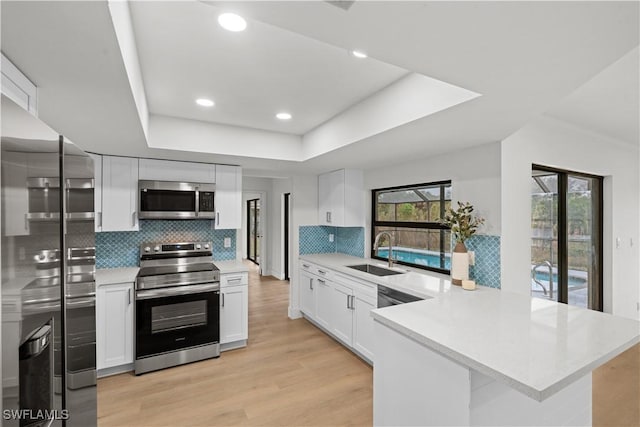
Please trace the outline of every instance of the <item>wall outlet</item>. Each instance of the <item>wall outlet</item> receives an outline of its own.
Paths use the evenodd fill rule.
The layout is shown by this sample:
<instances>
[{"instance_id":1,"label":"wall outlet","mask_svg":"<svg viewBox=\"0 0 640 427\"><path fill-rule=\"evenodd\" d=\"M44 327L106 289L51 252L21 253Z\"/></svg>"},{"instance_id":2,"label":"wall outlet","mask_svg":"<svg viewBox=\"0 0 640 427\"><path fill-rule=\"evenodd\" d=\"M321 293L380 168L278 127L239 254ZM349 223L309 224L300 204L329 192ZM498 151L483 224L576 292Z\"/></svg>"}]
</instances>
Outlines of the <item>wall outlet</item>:
<instances>
[{"instance_id":1,"label":"wall outlet","mask_svg":"<svg viewBox=\"0 0 640 427\"><path fill-rule=\"evenodd\" d=\"M473 251L468 251L469 263L469 265L475 265L475 252Z\"/></svg>"},{"instance_id":2,"label":"wall outlet","mask_svg":"<svg viewBox=\"0 0 640 427\"><path fill-rule=\"evenodd\" d=\"M329 234L329 242L334 242L334 234Z\"/></svg>"},{"instance_id":3,"label":"wall outlet","mask_svg":"<svg viewBox=\"0 0 640 427\"><path fill-rule=\"evenodd\" d=\"M225 237L224 240L224 244L223 242L224 248L230 248L231 246L231 238L229 237Z\"/></svg>"}]
</instances>

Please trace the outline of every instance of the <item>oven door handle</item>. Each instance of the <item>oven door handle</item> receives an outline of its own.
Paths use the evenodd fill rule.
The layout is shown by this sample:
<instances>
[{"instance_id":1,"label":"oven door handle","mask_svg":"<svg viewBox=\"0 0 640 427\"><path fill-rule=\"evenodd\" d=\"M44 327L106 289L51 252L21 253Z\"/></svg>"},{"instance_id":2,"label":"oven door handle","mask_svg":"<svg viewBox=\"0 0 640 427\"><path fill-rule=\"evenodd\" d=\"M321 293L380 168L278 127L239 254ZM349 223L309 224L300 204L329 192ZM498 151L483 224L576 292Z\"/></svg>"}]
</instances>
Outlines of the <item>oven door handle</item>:
<instances>
[{"instance_id":1,"label":"oven door handle","mask_svg":"<svg viewBox=\"0 0 640 427\"><path fill-rule=\"evenodd\" d=\"M157 298L168 296L173 296L193 294L219 290L219 283L212 283L210 284L204 284L174 287L149 290L140 290L136 292L136 300L141 300Z\"/></svg>"}]
</instances>

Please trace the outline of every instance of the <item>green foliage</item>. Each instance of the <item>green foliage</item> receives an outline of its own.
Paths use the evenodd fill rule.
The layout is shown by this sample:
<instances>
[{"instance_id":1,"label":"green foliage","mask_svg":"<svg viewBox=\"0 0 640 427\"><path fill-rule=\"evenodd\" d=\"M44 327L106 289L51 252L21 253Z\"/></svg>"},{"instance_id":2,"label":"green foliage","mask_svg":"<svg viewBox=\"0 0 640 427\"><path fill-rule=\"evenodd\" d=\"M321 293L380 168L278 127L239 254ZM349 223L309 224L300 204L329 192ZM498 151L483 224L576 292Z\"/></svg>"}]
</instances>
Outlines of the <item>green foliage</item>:
<instances>
[{"instance_id":1,"label":"green foliage","mask_svg":"<svg viewBox=\"0 0 640 427\"><path fill-rule=\"evenodd\" d=\"M485 220L483 218L473 215L474 207L469 203L457 202L459 208L455 209L450 207L446 209L444 218L441 222L449 227L450 227L452 236L459 242L463 242L476 233L479 226L483 224Z\"/></svg>"},{"instance_id":2,"label":"green foliage","mask_svg":"<svg viewBox=\"0 0 640 427\"><path fill-rule=\"evenodd\" d=\"M403 203L398 206L398 220L402 221L415 220L416 218L416 209L413 203Z\"/></svg>"}]
</instances>

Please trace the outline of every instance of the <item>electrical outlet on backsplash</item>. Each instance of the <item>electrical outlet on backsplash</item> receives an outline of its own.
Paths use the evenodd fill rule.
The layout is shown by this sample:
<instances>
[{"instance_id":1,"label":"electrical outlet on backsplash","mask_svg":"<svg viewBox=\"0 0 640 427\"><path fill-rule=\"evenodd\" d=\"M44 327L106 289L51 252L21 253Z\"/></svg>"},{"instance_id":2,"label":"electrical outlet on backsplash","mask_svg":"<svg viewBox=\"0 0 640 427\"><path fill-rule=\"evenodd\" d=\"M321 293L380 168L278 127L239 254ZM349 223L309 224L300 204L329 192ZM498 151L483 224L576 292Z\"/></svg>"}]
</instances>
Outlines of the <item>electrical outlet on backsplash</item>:
<instances>
[{"instance_id":1,"label":"electrical outlet on backsplash","mask_svg":"<svg viewBox=\"0 0 640 427\"><path fill-rule=\"evenodd\" d=\"M193 241L213 241L213 260L232 260L236 258L236 230L211 230L211 220L140 220L140 231L122 232L108 232L96 233L96 268L108 268L131 267L139 265L139 245L145 242L171 242L175 243ZM225 239L229 245L225 245Z\"/></svg>"}]
</instances>

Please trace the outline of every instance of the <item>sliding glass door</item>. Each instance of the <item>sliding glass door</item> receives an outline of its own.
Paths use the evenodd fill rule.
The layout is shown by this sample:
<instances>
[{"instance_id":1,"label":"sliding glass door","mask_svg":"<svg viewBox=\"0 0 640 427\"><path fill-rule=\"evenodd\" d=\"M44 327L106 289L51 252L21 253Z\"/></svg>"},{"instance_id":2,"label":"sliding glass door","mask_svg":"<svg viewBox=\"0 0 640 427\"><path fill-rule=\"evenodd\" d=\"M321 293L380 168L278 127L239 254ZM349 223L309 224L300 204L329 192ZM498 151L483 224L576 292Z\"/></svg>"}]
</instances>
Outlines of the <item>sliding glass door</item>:
<instances>
[{"instance_id":1,"label":"sliding glass door","mask_svg":"<svg viewBox=\"0 0 640 427\"><path fill-rule=\"evenodd\" d=\"M531 192L531 224L532 230L531 253L532 258L531 277L531 291L534 296L602 311L602 177L538 166L534 166L532 171Z\"/></svg>"},{"instance_id":2,"label":"sliding glass door","mask_svg":"<svg viewBox=\"0 0 640 427\"><path fill-rule=\"evenodd\" d=\"M257 264L260 264L260 240L261 236L260 229L260 199L253 199L251 200L247 200L247 258Z\"/></svg>"}]
</instances>

